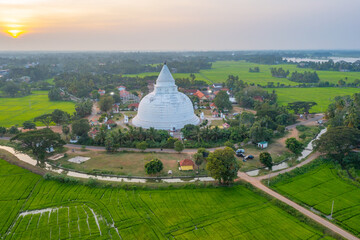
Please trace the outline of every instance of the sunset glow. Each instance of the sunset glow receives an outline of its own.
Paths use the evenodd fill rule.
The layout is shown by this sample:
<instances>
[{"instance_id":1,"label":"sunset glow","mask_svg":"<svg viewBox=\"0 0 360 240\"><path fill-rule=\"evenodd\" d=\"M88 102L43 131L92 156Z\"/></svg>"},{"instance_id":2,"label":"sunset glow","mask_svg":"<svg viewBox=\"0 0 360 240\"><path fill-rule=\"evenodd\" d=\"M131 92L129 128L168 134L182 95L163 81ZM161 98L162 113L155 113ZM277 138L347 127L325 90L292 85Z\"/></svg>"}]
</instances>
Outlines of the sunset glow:
<instances>
[{"instance_id":1,"label":"sunset glow","mask_svg":"<svg viewBox=\"0 0 360 240\"><path fill-rule=\"evenodd\" d=\"M360 0L346 0L346 8L342 7L344 2L335 0L319 0L315 2L311 0L293 1L277 0L271 1L271 11L268 0L227 0L225 5L222 0L175 0L171 1L161 0L109 0L102 2L98 0L63 0L59 1L51 0L0 0L0 31L5 34L0 35L1 49L6 50L29 50L33 49L44 50L149 50L195 50L276 49L289 49L298 48L299 44L305 49L326 48L359 48L360 31L354 31L348 32L348 29L358 29L360 21L357 11L360 7ZM285 40L288 36L292 36L292 41ZM328 18L336 14L337 18ZM8 25L22 25L17 27ZM19 38L16 42L13 38Z\"/></svg>"},{"instance_id":2,"label":"sunset glow","mask_svg":"<svg viewBox=\"0 0 360 240\"><path fill-rule=\"evenodd\" d=\"M14 29L10 29L12 30L7 30L7 33L14 38L17 38L25 32L22 30Z\"/></svg>"}]
</instances>

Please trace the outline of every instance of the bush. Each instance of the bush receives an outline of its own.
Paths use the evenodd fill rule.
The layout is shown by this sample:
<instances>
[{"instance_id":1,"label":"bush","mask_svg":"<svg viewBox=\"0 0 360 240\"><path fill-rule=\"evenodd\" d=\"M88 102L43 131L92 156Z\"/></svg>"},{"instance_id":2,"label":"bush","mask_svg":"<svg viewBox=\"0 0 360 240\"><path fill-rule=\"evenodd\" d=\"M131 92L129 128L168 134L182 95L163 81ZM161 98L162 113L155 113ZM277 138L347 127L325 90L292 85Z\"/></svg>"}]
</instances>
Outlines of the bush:
<instances>
[{"instance_id":1,"label":"bush","mask_svg":"<svg viewBox=\"0 0 360 240\"><path fill-rule=\"evenodd\" d=\"M304 134L299 135L299 138L303 140L307 137L307 134L303 133Z\"/></svg>"},{"instance_id":2,"label":"bush","mask_svg":"<svg viewBox=\"0 0 360 240\"><path fill-rule=\"evenodd\" d=\"M23 129L36 129L36 124L34 122L30 121L26 121L24 122L23 123Z\"/></svg>"},{"instance_id":3,"label":"bush","mask_svg":"<svg viewBox=\"0 0 360 240\"><path fill-rule=\"evenodd\" d=\"M296 154L300 154L303 149L304 149L304 145L295 138L288 138L288 140L287 138L285 142L286 144L286 148L287 148L291 151Z\"/></svg>"},{"instance_id":4,"label":"bush","mask_svg":"<svg viewBox=\"0 0 360 240\"><path fill-rule=\"evenodd\" d=\"M147 146L147 142L145 141L140 142L136 143L136 148L142 151L146 150Z\"/></svg>"},{"instance_id":5,"label":"bush","mask_svg":"<svg viewBox=\"0 0 360 240\"><path fill-rule=\"evenodd\" d=\"M151 175L152 174L156 174L162 171L163 169L163 163L158 159L156 158L154 159L149 162L145 164L145 169L146 173Z\"/></svg>"},{"instance_id":6,"label":"bush","mask_svg":"<svg viewBox=\"0 0 360 240\"><path fill-rule=\"evenodd\" d=\"M179 153L183 151L184 149L184 145L181 141L177 140L174 144L174 150L178 152Z\"/></svg>"},{"instance_id":7,"label":"bush","mask_svg":"<svg viewBox=\"0 0 360 240\"><path fill-rule=\"evenodd\" d=\"M7 132L10 134L16 134L20 133L20 132L16 126L12 126L11 128L10 126L10 130L9 128Z\"/></svg>"},{"instance_id":8,"label":"bush","mask_svg":"<svg viewBox=\"0 0 360 240\"><path fill-rule=\"evenodd\" d=\"M226 141L224 144L224 146L232 148L234 151L235 149L235 148L234 144L229 141Z\"/></svg>"},{"instance_id":9,"label":"bush","mask_svg":"<svg viewBox=\"0 0 360 240\"><path fill-rule=\"evenodd\" d=\"M89 178L89 180L87 181L85 185L91 187L95 187L99 185L99 181L97 179L93 178Z\"/></svg>"},{"instance_id":10,"label":"bush","mask_svg":"<svg viewBox=\"0 0 360 240\"><path fill-rule=\"evenodd\" d=\"M298 131L303 132L309 129L310 128L304 125L297 125L296 128Z\"/></svg>"},{"instance_id":11,"label":"bush","mask_svg":"<svg viewBox=\"0 0 360 240\"><path fill-rule=\"evenodd\" d=\"M6 132L6 128L4 127L0 127L0 136L4 135Z\"/></svg>"}]
</instances>

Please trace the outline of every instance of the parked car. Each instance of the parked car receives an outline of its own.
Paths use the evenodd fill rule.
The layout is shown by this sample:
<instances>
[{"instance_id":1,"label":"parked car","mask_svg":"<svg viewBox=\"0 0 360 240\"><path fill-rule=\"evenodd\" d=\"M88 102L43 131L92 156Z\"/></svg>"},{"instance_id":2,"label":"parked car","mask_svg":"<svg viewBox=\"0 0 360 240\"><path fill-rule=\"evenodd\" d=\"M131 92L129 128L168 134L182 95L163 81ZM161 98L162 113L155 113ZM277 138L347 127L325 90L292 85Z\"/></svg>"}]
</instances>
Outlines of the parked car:
<instances>
[{"instance_id":1,"label":"parked car","mask_svg":"<svg viewBox=\"0 0 360 240\"><path fill-rule=\"evenodd\" d=\"M254 156L252 155L248 155L243 158L245 159L247 160L248 159L254 159Z\"/></svg>"},{"instance_id":2,"label":"parked car","mask_svg":"<svg viewBox=\"0 0 360 240\"><path fill-rule=\"evenodd\" d=\"M236 153L245 153L245 150L243 149L238 149L237 148Z\"/></svg>"},{"instance_id":3,"label":"parked car","mask_svg":"<svg viewBox=\"0 0 360 240\"><path fill-rule=\"evenodd\" d=\"M246 156L242 153L238 152L236 152L236 156L239 157L245 158L244 157Z\"/></svg>"}]
</instances>

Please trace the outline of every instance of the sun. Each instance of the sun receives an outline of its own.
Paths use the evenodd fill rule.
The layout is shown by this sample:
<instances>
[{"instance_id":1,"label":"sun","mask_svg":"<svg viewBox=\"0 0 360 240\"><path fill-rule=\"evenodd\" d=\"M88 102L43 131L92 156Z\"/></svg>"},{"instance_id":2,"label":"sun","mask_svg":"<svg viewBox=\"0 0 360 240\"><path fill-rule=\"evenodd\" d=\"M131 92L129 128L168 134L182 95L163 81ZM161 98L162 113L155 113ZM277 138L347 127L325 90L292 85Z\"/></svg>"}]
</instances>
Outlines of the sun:
<instances>
[{"instance_id":1,"label":"sun","mask_svg":"<svg viewBox=\"0 0 360 240\"><path fill-rule=\"evenodd\" d=\"M5 31L11 36L14 38L18 38L20 35L24 33L24 31L19 29L12 29Z\"/></svg>"}]
</instances>

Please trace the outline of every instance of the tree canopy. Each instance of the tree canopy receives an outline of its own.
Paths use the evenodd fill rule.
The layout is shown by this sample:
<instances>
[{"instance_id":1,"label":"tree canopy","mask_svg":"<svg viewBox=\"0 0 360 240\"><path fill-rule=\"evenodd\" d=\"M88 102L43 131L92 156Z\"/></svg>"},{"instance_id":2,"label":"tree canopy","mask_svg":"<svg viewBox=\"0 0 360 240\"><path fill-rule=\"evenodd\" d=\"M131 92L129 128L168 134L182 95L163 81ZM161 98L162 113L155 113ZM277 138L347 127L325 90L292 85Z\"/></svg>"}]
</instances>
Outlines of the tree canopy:
<instances>
[{"instance_id":1,"label":"tree canopy","mask_svg":"<svg viewBox=\"0 0 360 240\"><path fill-rule=\"evenodd\" d=\"M260 162L264 165L271 170L273 165L272 158L270 154L271 153L265 152L261 152L259 158L260 158Z\"/></svg>"},{"instance_id":2,"label":"tree canopy","mask_svg":"<svg viewBox=\"0 0 360 240\"><path fill-rule=\"evenodd\" d=\"M222 111L226 109L229 110L230 110L232 109L232 105L229 99L229 96L226 91L219 91L215 97L214 100L214 102L218 109Z\"/></svg>"},{"instance_id":3,"label":"tree canopy","mask_svg":"<svg viewBox=\"0 0 360 240\"><path fill-rule=\"evenodd\" d=\"M339 127L332 127L328 128L327 132L322 135L319 139L315 141L316 149L322 153L325 153L327 156L329 158L340 164L342 168L347 168L344 160L345 156L349 154L352 149L360 143L360 130L344 126Z\"/></svg>"},{"instance_id":4,"label":"tree canopy","mask_svg":"<svg viewBox=\"0 0 360 240\"><path fill-rule=\"evenodd\" d=\"M206 168L210 173L211 176L215 179L219 181L219 183L229 184L230 183L237 177L237 173L240 167L238 162L235 156L235 154L234 150L228 147L224 148L226 149L218 149L211 153L210 153L208 158L207 159L207 164Z\"/></svg>"},{"instance_id":5,"label":"tree canopy","mask_svg":"<svg viewBox=\"0 0 360 240\"><path fill-rule=\"evenodd\" d=\"M44 161L47 150L48 152L52 148L62 147L65 143L61 138L60 134L54 132L48 128L43 129L30 131L18 134L10 140L13 141L17 141L21 142L20 149L26 151L30 151L35 155L39 165L39 160L41 163Z\"/></svg>"},{"instance_id":6,"label":"tree canopy","mask_svg":"<svg viewBox=\"0 0 360 240\"><path fill-rule=\"evenodd\" d=\"M145 169L146 173L151 175L156 174L162 171L163 169L163 164L159 159L155 158L156 159L153 159L149 162L145 164Z\"/></svg>"}]
</instances>

